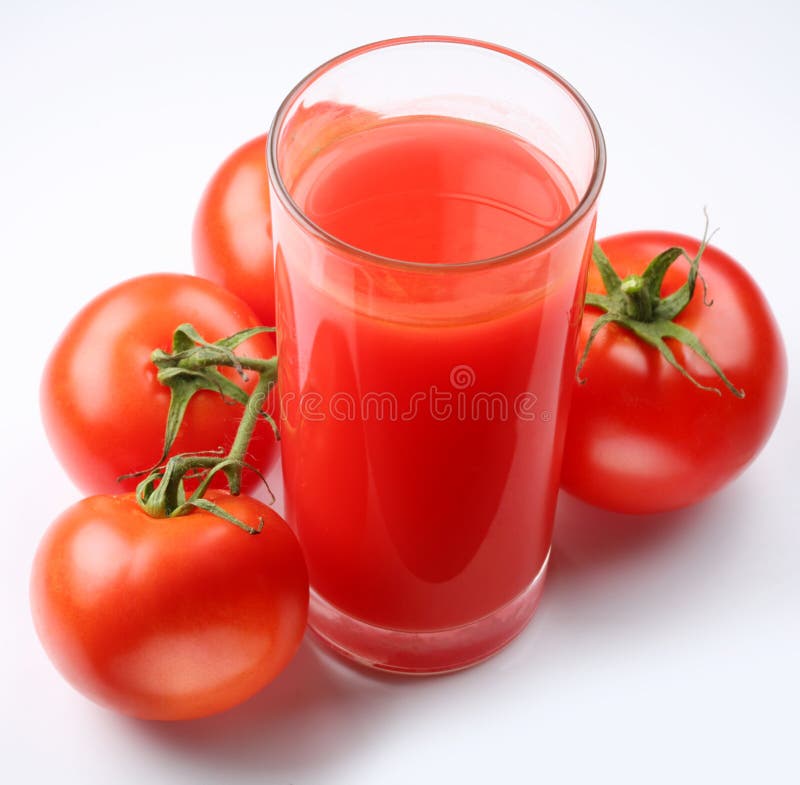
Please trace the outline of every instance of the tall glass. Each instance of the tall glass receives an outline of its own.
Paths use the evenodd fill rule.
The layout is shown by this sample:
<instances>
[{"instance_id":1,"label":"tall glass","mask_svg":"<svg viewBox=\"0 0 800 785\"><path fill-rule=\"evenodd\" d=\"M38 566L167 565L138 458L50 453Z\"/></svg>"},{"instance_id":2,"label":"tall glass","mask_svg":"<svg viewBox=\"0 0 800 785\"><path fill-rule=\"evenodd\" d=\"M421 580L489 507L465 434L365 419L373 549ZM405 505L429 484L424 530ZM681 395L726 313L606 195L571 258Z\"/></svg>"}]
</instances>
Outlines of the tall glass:
<instances>
[{"instance_id":1,"label":"tall glass","mask_svg":"<svg viewBox=\"0 0 800 785\"><path fill-rule=\"evenodd\" d=\"M487 43L441 36L387 40L347 52L313 71L284 99L271 129L268 153L276 273L281 429L287 517L303 544L312 584L310 623L316 634L341 654L380 669L422 674L457 669L482 660L510 641L531 618L541 594L549 557L563 440L576 359L576 341L594 230L596 202L605 170L605 148L598 123L582 97L553 71L522 55ZM426 193L431 182L441 183L441 193ZM495 250L486 258L474 256L483 248Z\"/></svg>"}]
</instances>

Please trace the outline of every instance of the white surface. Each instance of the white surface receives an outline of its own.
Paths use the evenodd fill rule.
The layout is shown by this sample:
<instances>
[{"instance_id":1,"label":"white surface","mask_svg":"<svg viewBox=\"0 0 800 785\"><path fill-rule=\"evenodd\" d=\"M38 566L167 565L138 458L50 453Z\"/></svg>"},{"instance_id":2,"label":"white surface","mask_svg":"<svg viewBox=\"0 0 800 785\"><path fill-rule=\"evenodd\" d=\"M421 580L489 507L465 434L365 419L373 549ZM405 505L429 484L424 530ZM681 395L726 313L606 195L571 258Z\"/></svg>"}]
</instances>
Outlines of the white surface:
<instances>
[{"instance_id":1,"label":"white surface","mask_svg":"<svg viewBox=\"0 0 800 785\"><path fill-rule=\"evenodd\" d=\"M38 421L36 394L41 366L51 343L73 312L91 296L122 278L154 269L190 271L190 221L201 189L214 167L234 146L265 129L280 98L312 66L353 45L394 35L433 32L478 36L522 50L558 69L582 91L599 116L609 147L609 170L601 205L600 234L645 227L700 233L703 204L710 204L720 246L744 262L762 285L784 329L791 363L799 358L800 314L792 287L800 285L796 236L799 118L797 99L799 11L795 2L669 2L422 2L227 3L42 3L5 0L0 11L0 213L5 296L0 310L5 347L2 488L4 535L0 551L2 780L11 783L174 783L353 784L528 782L560 783L798 782L800 534L797 486L798 382L796 366L779 430L757 462L719 497L688 511L647 521L604 514L565 500L560 507L552 576L536 619L516 643L484 666L449 677L418 681L366 676L328 658L307 641L285 675L254 700L222 717L172 727L131 721L97 708L72 691L50 666L33 635L27 604L27 576L35 544L51 518L78 497L51 456Z\"/></svg>"}]
</instances>

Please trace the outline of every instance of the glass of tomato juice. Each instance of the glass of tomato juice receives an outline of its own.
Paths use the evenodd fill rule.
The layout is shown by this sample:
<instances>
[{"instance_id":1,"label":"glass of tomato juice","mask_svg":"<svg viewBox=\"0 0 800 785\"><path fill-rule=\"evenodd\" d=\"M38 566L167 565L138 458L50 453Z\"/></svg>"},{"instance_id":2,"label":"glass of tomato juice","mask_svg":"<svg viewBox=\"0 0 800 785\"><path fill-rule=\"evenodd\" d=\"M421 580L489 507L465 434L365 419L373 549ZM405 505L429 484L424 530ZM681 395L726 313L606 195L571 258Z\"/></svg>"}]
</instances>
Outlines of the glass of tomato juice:
<instances>
[{"instance_id":1,"label":"glass of tomato juice","mask_svg":"<svg viewBox=\"0 0 800 785\"><path fill-rule=\"evenodd\" d=\"M488 43L447 37L414 37L379 42L350 51L317 68L294 88L277 111L268 146L276 283L282 447L286 513L304 548L312 586L310 623L316 634L341 654L378 669L428 674L466 667L491 655L518 634L533 614L542 591L550 550L563 440L576 362L576 341L594 232L596 203L605 171L605 149L599 125L584 99L557 74L528 57Z\"/></svg>"}]
</instances>

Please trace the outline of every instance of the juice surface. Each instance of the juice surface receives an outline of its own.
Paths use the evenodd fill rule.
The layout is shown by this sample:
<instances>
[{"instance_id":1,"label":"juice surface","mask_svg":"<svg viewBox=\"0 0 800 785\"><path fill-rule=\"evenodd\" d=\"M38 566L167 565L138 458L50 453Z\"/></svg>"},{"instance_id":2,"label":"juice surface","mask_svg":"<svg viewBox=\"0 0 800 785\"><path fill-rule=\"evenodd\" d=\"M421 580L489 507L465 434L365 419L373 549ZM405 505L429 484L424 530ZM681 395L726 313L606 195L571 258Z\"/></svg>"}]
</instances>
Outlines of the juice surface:
<instances>
[{"instance_id":1,"label":"juice surface","mask_svg":"<svg viewBox=\"0 0 800 785\"><path fill-rule=\"evenodd\" d=\"M411 117L382 123L333 143L314 159L299 180L293 196L309 218L338 239L375 254L407 261L446 263L481 260L509 252L537 240L566 220L573 208L568 180L552 161L515 136L481 124L443 117Z\"/></svg>"},{"instance_id":2,"label":"juice surface","mask_svg":"<svg viewBox=\"0 0 800 785\"><path fill-rule=\"evenodd\" d=\"M513 599L533 581L548 554L557 487L565 407L571 386L587 247L566 243L527 261L531 280L515 271L397 270L310 241L288 215L278 216L276 263L283 455L287 516L302 541L314 590L341 610L371 624L405 630L444 629L477 620ZM550 159L519 138L490 126L441 117L410 117L382 121L330 143L314 157L293 185L292 196L308 217L327 232L357 248L396 259L445 265L488 258L522 247L546 234L568 218L577 201L566 177ZM497 275L522 282L508 299L497 298Z\"/></svg>"}]
</instances>

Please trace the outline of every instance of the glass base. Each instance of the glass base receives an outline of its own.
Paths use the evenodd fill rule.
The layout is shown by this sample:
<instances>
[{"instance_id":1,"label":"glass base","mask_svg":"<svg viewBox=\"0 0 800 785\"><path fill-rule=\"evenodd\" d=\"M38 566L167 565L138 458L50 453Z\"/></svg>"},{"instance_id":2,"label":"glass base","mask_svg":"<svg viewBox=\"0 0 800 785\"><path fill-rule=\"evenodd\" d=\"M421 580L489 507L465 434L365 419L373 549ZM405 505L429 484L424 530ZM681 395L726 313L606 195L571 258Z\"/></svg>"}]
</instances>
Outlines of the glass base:
<instances>
[{"instance_id":1,"label":"glass base","mask_svg":"<svg viewBox=\"0 0 800 785\"><path fill-rule=\"evenodd\" d=\"M309 609L309 625L318 638L338 654L363 666L385 671L415 675L428 675L459 670L481 662L500 650L520 633L534 614L543 590L549 557L549 552L537 576L519 595L496 611L473 622L456 627L432 631L412 632L376 626L358 620L344 613L324 600L312 588Z\"/></svg>"}]
</instances>

